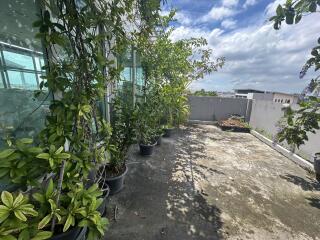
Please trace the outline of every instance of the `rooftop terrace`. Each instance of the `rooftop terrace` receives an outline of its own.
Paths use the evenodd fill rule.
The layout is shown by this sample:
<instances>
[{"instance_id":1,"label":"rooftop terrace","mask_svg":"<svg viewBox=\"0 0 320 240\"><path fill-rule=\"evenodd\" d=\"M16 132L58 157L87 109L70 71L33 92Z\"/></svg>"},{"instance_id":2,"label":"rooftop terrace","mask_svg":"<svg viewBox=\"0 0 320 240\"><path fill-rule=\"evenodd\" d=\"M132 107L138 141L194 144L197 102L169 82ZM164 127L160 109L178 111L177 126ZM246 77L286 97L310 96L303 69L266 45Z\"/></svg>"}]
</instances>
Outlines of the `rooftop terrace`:
<instances>
[{"instance_id":1,"label":"rooftop terrace","mask_svg":"<svg viewBox=\"0 0 320 240\"><path fill-rule=\"evenodd\" d=\"M309 173L288 159L261 142L252 135L245 133L224 132L212 125L190 125L177 132L173 138L163 139L162 145L158 147L152 157L143 157L139 155L137 146L132 147L129 162L129 172L127 176L124 190L110 199L108 214L111 222L110 229L106 234L105 239L112 240L141 240L170 239L174 240L207 239L320 239L320 201L318 193L320 186Z\"/></svg>"}]
</instances>

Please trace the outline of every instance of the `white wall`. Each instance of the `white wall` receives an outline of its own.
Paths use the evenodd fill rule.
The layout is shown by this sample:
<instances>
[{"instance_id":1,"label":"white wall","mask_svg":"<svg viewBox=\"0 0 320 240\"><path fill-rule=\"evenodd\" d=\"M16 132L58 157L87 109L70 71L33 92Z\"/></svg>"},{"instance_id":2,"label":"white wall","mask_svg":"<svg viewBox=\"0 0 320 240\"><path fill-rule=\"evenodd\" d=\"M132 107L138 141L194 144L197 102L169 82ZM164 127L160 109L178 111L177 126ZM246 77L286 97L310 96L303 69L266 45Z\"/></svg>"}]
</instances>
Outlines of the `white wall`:
<instances>
[{"instance_id":1,"label":"white wall","mask_svg":"<svg viewBox=\"0 0 320 240\"><path fill-rule=\"evenodd\" d=\"M283 104L270 101L258 100L253 100L250 121L250 126L254 129L263 130L267 137L273 137L277 134L278 130L277 125L279 120L284 116L284 112L282 110ZM308 134L309 140L306 144L301 146L299 150L298 148L295 152L310 161L313 161L313 157L316 152L320 152L320 130L315 134ZM298 109L298 105L294 104L291 106L295 109Z\"/></svg>"}]
</instances>

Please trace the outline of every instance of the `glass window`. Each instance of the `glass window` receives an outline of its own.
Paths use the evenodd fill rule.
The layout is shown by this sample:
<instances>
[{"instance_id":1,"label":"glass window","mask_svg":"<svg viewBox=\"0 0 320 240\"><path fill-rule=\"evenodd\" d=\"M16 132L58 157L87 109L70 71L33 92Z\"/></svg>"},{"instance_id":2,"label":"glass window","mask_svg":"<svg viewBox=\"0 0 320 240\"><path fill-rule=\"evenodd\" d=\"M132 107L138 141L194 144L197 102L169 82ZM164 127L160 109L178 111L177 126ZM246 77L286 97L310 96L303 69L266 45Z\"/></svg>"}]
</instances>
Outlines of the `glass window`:
<instances>
[{"instance_id":1,"label":"glass window","mask_svg":"<svg viewBox=\"0 0 320 240\"><path fill-rule=\"evenodd\" d=\"M7 68L25 69L34 70L34 66L32 57L24 54L21 52L22 53L17 53L10 51L5 50L3 51L4 59L5 63Z\"/></svg>"},{"instance_id":2,"label":"glass window","mask_svg":"<svg viewBox=\"0 0 320 240\"><path fill-rule=\"evenodd\" d=\"M3 141L6 136L12 135L16 137L33 137L39 132L44 124L45 115L49 112L48 106L50 98L48 91L38 99L34 99L34 90L38 89L39 83L43 80L39 77L45 73L41 68L44 64L41 41L34 38L37 30L32 27L32 23L38 19L38 7L34 0L1 0L0 3L0 95L0 150L4 143ZM45 98L49 101L42 102Z\"/></svg>"}]
</instances>

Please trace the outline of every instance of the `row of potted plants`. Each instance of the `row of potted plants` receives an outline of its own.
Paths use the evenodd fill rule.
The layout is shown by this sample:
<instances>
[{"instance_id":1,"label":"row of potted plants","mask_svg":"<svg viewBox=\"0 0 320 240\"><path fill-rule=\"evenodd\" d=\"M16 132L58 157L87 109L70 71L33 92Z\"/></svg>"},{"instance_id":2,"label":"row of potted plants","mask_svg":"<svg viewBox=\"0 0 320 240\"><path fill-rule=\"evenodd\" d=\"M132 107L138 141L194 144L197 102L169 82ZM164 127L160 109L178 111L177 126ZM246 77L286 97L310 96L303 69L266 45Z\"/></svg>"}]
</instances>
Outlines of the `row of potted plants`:
<instances>
[{"instance_id":1,"label":"row of potted plants","mask_svg":"<svg viewBox=\"0 0 320 240\"><path fill-rule=\"evenodd\" d=\"M128 170L126 159L129 147L133 144L139 142L142 154L150 155L155 144L161 140L161 135L170 136L174 126L178 126L186 120L188 112L186 89L192 81L198 79L222 66L223 58L212 63L210 50L205 49L206 42L202 39L192 39L173 42L167 29L174 13L163 17L159 15L159 5L147 4L142 0L139 9L141 14L139 30L127 32L126 24L122 20L125 16L136 25L137 9L134 0L123 1L119 4L101 0L86 0L82 1L66 0L48 1L44 0L42 17L33 25L39 29L37 37L41 39L47 51L48 62L44 69L47 73L35 96L41 95L48 89L51 93L50 114L46 115L45 126L37 138L33 139L26 138L16 139L12 136L7 137L7 148L0 151L0 179L7 182L7 189L1 192L0 201L0 239L6 240L75 239L81 235L94 240L102 238L107 228L108 221L105 217L105 205L108 195L117 193L122 189L124 177ZM112 93L112 100L110 104L110 123L105 120L99 106L99 101L105 98L108 91L120 78L121 67L117 67L110 58L133 44L143 60L146 78L143 101L135 102L131 98L132 94L122 94L118 91ZM154 40L155 31L158 37ZM193 54L201 58L193 58Z\"/></svg>"}]
</instances>

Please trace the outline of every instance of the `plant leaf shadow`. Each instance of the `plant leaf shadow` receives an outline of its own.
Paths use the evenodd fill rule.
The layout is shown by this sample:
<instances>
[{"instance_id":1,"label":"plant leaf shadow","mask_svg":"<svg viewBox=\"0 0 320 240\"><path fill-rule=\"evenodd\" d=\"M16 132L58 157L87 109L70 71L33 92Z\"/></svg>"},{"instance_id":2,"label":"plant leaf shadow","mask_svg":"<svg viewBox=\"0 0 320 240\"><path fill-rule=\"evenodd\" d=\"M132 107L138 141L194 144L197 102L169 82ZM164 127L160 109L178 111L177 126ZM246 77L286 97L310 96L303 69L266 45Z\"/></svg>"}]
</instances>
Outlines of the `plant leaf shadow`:
<instances>
[{"instance_id":1,"label":"plant leaf shadow","mask_svg":"<svg viewBox=\"0 0 320 240\"><path fill-rule=\"evenodd\" d=\"M320 184L315 180L308 177L307 179L297 176L291 174L288 174L284 175L280 175L280 179L281 178L296 185L301 187L304 191L320 191Z\"/></svg>"}]
</instances>

